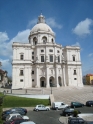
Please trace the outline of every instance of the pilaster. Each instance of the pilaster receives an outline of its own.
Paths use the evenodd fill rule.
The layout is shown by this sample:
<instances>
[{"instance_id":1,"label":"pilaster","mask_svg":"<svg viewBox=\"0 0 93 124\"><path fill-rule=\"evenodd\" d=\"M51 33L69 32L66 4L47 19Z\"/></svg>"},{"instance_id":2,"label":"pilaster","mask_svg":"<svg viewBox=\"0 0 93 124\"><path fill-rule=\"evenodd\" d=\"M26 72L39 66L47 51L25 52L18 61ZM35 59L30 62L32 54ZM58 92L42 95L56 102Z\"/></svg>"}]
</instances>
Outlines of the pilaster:
<instances>
[{"instance_id":1,"label":"pilaster","mask_svg":"<svg viewBox=\"0 0 93 124\"><path fill-rule=\"evenodd\" d=\"M39 67L40 66L36 65L36 86L39 87L40 87L40 80L38 74L39 76Z\"/></svg>"},{"instance_id":2,"label":"pilaster","mask_svg":"<svg viewBox=\"0 0 93 124\"><path fill-rule=\"evenodd\" d=\"M63 63L62 70L63 74L62 72L63 75L63 82L65 87L66 85L65 74L65 65Z\"/></svg>"},{"instance_id":3,"label":"pilaster","mask_svg":"<svg viewBox=\"0 0 93 124\"><path fill-rule=\"evenodd\" d=\"M46 65L46 85L47 89L49 86L49 75L48 77L49 71L49 67L50 66Z\"/></svg>"},{"instance_id":4,"label":"pilaster","mask_svg":"<svg viewBox=\"0 0 93 124\"><path fill-rule=\"evenodd\" d=\"M58 65L56 63L55 68L55 83L57 87L59 87L58 80Z\"/></svg>"}]
</instances>

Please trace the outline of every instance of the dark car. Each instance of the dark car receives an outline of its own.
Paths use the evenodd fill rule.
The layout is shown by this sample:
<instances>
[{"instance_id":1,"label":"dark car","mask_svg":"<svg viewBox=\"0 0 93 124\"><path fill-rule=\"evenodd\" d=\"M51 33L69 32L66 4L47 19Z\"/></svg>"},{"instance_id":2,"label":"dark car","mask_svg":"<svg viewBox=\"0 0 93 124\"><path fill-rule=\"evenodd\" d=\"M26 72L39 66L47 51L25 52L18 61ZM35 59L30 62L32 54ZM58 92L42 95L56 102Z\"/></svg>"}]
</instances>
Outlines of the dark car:
<instances>
[{"instance_id":1,"label":"dark car","mask_svg":"<svg viewBox=\"0 0 93 124\"><path fill-rule=\"evenodd\" d=\"M19 108L14 108L4 111L3 111L2 115L6 114L10 114L10 113L14 112L18 111L16 112L22 114L20 115L25 115L27 113L27 109L21 108L17 107Z\"/></svg>"},{"instance_id":2,"label":"dark car","mask_svg":"<svg viewBox=\"0 0 93 124\"><path fill-rule=\"evenodd\" d=\"M2 124L21 124L19 123L24 122L28 121L21 118L15 118L15 119L7 121L6 121Z\"/></svg>"},{"instance_id":3,"label":"dark car","mask_svg":"<svg viewBox=\"0 0 93 124\"><path fill-rule=\"evenodd\" d=\"M77 102L71 102L71 107L74 108L79 107L83 107L85 105L83 103Z\"/></svg>"},{"instance_id":4,"label":"dark car","mask_svg":"<svg viewBox=\"0 0 93 124\"><path fill-rule=\"evenodd\" d=\"M7 112L7 113L2 115L2 120L6 120L6 117L10 114L19 113L21 115L25 115L21 113L25 113L24 112L12 111L11 112Z\"/></svg>"},{"instance_id":5,"label":"dark car","mask_svg":"<svg viewBox=\"0 0 93 124\"><path fill-rule=\"evenodd\" d=\"M2 116L2 120L5 120L6 118L9 114L18 113L22 115L25 115L27 112L27 110L23 108L13 108L5 111L3 111Z\"/></svg>"},{"instance_id":6,"label":"dark car","mask_svg":"<svg viewBox=\"0 0 93 124\"><path fill-rule=\"evenodd\" d=\"M87 101L86 104L86 106L93 106L93 101Z\"/></svg>"},{"instance_id":7,"label":"dark car","mask_svg":"<svg viewBox=\"0 0 93 124\"><path fill-rule=\"evenodd\" d=\"M69 117L68 120L68 124L86 124L86 123L82 118L78 117Z\"/></svg>"},{"instance_id":8,"label":"dark car","mask_svg":"<svg viewBox=\"0 0 93 124\"><path fill-rule=\"evenodd\" d=\"M78 114L82 113L80 111L73 108L65 108L64 110L63 108L62 114L63 116L67 116L74 115L74 112L77 111L77 115Z\"/></svg>"}]
</instances>

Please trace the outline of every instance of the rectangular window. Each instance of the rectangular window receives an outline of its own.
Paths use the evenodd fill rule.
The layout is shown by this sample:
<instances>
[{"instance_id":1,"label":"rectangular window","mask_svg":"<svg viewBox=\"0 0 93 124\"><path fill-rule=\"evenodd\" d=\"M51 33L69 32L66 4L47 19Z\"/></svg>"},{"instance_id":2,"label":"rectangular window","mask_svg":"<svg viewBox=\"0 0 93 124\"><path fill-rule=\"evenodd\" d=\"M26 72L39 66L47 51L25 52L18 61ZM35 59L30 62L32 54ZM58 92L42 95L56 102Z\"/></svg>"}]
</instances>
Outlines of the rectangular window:
<instances>
[{"instance_id":1,"label":"rectangular window","mask_svg":"<svg viewBox=\"0 0 93 124\"><path fill-rule=\"evenodd\" d=\"M23 70L20 70L20 75L23 75Z\"/></svg>"},{"instance_id":2,"label":"rectangular window","mask_svg":"<svg viewBox=\"0 0 93 124\"><path fill-rule=\"evenodd\" d=\"M73 61L75 61L75 56L73 56Z\"/></svg>"},{"instance_id":3,"label":"rectangular window","mask_svg":"<svg viewBox=\"0 0 93 124\"><path fill-rule=\"evenodd\" d=\"M34 79L32 79L32 82L34 82Z\"/></svg>"},{"instance_id":4,"label":"rectangular window","mask_svg":"<svg viewBox=\"0 0 93 124\"><path fill-rule=\"evenodd\" d=\"M34 55L34 52L32 52L32 55Z\"/></svg>"},{"instance_id":5,"label":"rectangular window","mask_svg":"<svg viewBox=\"0 0 93 124\"><path fill-rule=\"evenodd\" d=\"M77 80L77 78L74 78L74 80Z\"/></svg>"},{"instance_id":6,"label":"rectangular window","mask_svg":"<svg viewBox=\"0 0 93 124\"><path fill-rule=\"evenodd\" d=\"M44 56L41 56L41 62L44 62Z\"/></svg>"},{"instance_id":7,"label":"rectangular window","mask_svg":"<svg viewBox=\"0 0 93 124\"><path fill-rule=\"evenodd\" d=\"M44 50L41 50L41 52L44 52Z\"/></svg>"},{"instance_id":8,"label":"rectangular window","mask_svg":"<svg viewBox=\"0 0 93 124\"><path fill-rule=\"evenodd\" d=\"M60 56L58 56L58 62L60 62Z\"/></svg>"},{"instance_id":9,"label":"rectangular window","mask_svg":"<svg viewBox=\"0 0 93 124\"><path fill-rule=\"evenodd\" d=\"M50 62L53 62L53 57L54 56L50 55Z\"/></svg>"},{"instance_id":10,"label":"rectangular window","mask_svg":"<svg viewBox=\"0 0 93 124\"><path fill-rule=\"evenodd\" d=\"M34 71L32 71L32 74L34 74Z\"/></svg>"},{"instance_id":11,"label":"rectangular window","mask_svg":"<svg viewBox=\"0 0 93 124\"><path fill-rule=\"evenodd\" d=\"M49 52L53 52L52 48L51 50L50 48Z\"/></svg>"},{"instance_id":12,"label":"rectangular window","mask_svg":"<svg viewBox=\"0 0 93 124\"><path fill-rule=\"evenodd\" d=\"M76 75L76 70L74 70L74 75Z\"/></svg>"},{"instance_id":13,"label":"rectangular window","mask_svg":"<svg viewBox=\"0 0 93 124\"><path fill-rule=\"evenodd\" d=\"M20 60L23 60L24 58L24 56L22 55L20 55Z\"/></svg>"},{"instance_id":14,"label":"rectangular window","mask_svg":"<svg viewBox=\"0 0 93 124\"><path fill-rule=\"evenodd\" d=\"M32 56L32 60L34 60L34 56Z\"/></svg>"},{"instance_id":15,"label":"rectangular window","mask_svg":"<svg viewBox=\"0 0 93 124\"><path fill-rule=\"evenodd\" d=\"M23 79L20 79L20 82L23 82Z\"/></svg>"}]
</instances>

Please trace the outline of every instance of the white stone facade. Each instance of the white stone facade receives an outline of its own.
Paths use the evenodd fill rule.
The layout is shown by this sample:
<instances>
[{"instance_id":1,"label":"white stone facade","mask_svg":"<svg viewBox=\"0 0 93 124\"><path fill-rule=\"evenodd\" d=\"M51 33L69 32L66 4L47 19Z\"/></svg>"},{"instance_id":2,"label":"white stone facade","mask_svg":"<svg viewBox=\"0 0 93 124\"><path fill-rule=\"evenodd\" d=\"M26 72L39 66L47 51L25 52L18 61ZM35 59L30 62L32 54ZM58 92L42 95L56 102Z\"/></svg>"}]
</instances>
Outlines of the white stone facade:
<instances>
[{"instance_id":1,"label":"white stone facade","mask_svg":"<svg viewBox=\"0 0 93 124\"><path fill-rule=\"evenodd\" d=\"M45 87L47 88L51 86L57 87L68 86L83 86L82 79L82 72L80 54L80 48L78 47L70 46L62 47L62 45L60 45L56 44L55 39L55 35L51 28L45 23L45 19L43 15L41 14L38 18L38 22L32 29L29 36L29 44L14 42L12 46L13 47L13 51L12 74L12 89L24 88L25 89L27 88L38 87L36 88Z\"/></svg>"}]
</instances>

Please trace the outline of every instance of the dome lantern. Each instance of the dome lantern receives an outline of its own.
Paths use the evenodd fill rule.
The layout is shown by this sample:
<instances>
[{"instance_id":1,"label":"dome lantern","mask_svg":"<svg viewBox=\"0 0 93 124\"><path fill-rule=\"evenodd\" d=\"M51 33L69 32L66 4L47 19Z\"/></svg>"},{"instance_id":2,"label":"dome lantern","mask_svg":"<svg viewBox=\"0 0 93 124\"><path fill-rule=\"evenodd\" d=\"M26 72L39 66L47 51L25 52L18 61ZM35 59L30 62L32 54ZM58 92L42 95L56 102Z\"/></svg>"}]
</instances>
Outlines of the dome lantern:
<instances>
[{"instance_id":1,"label":"dome lantern","mask_svg":"<svg viewBox=\"0 0 93 124\"><path fill-rule=\"evenodd\" d=\"M42 14L41 12L41 14L38 18L38 22L36 23L45 23L45 18Z\"/></svg>"}]
</instances>

